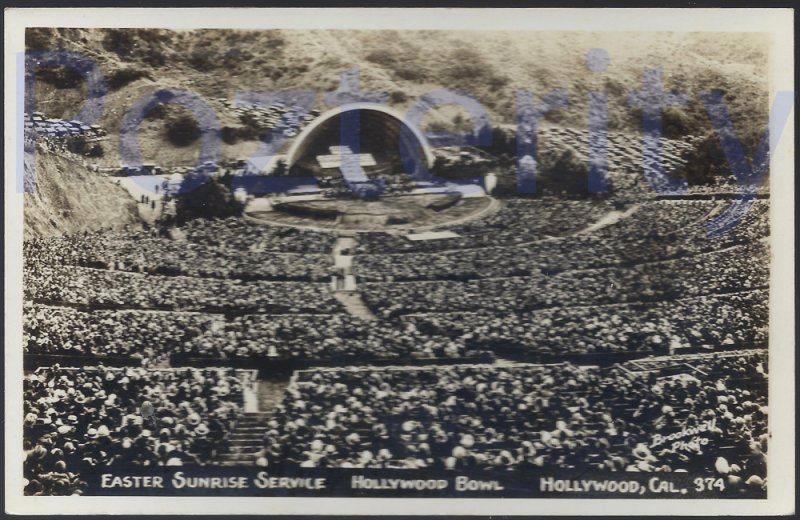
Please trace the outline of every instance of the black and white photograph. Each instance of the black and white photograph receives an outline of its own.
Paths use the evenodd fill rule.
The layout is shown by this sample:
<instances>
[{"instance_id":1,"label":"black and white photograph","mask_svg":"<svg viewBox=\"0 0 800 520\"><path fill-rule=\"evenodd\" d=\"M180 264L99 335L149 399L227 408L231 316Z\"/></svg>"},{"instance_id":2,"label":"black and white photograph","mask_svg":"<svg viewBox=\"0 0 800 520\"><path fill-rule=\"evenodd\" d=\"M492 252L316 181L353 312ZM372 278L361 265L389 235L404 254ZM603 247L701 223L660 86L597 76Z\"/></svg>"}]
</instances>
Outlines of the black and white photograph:
<instances>
[{"instance_id":1,"label":"black and white photograph","mask_svg":"<svg viewBox=\"0 0 800 520\"><path fill-rule=\"evenodd\" d=\"M182 512L202 513L206 503L232 514L254 497L281 513L335 513L314 499L363 499L374 514L490 511L491 504L547 503L548 511L598 513L598 507L627 507L630 514L709 511L792 512L794 487L793 66L790 10L730 10L718 24L712 10L680 10L604 13L588 10L396 10L322 9L202 10L121 10L116 17L92 9L7 11L6 25L20 15L6 54L6 493L10 511L86 512L94 497L129 499L124 507L105 501L92 512L170 512L156 505L184 498ZM439 511L416 506L410 498L454 505Z\"/></svg>"}]
</instances>

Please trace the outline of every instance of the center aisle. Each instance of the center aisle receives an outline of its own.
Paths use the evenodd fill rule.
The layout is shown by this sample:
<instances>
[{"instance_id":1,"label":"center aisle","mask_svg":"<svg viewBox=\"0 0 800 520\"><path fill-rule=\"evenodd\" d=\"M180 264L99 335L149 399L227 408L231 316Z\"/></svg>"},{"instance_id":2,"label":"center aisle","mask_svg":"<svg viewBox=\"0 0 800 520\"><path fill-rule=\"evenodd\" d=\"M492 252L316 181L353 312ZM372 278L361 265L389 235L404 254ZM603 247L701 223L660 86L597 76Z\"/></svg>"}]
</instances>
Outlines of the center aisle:
<instances>
[{"instance_id":1,"label":"center aisle","mask_svg":"<svg viewBox=\"0 0 800 520\"><path fill-rule=\"evenodd\" d=\"M350 315L368 321L373 321L378 319L366 305L357 288L356 278L352 272L353 257L350 253L355 250L358 244L354 234L340 234L333 248L333 263L337 271L332 283L334 295Z\"/></svg>"}]
</instances>

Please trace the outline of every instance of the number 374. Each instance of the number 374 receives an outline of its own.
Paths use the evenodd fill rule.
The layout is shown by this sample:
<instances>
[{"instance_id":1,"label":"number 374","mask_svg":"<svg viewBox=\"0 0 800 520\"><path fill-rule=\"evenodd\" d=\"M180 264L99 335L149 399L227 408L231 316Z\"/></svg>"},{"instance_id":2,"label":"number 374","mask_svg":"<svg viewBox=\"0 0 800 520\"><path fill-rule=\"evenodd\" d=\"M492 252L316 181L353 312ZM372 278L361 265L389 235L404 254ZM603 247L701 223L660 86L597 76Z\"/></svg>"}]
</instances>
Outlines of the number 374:
<instances>
[{"instance_id":1,"label":"number 374","mask_svg":"<svg viewBox=\"0 0 800 520\"><path fill-rule=\"evenodd\" d=\"M695 490L699 492L710 490L716 490L723 491L725 487L723 479L719 478L705 478L699 477L694 479Z\"/></svg>"}]
</instances>

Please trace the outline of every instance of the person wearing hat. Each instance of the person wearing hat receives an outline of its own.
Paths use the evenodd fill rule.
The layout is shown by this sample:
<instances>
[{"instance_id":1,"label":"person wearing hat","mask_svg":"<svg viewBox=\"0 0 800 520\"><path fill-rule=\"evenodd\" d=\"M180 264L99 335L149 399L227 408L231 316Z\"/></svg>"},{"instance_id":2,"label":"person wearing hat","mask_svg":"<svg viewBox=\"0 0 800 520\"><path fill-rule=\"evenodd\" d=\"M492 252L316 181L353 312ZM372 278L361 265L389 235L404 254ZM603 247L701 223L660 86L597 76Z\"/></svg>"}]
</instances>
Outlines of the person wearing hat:
<instances>
[{"instance_id":1,"label":"person wearing hat","mask_svg":"<svg viewBox=\"0 0 800 520\"><path fill-rule=\"evenodd\" d=\"M633 455L637 460L649 462L653 462L657 461L656 457L651 453L650 448L646 444L642 443L638 443L635 447L632 452Z\"/></svg>"},{"instance_id":2,"label":"person wearing hat","mask_svg":"<svg viewBox=\"0 0 800 520\"><path fill-rule=\"evenodd\" d=\"M40 444L38 444L26 454L29 460L30 460L34 463L38 463L45 459L47 455L47 448L46 448Z\"/></svg>"},{"instance_id":3,"label":"person wearing hat","mask_svg":"<svg viewBox=\"0 0 800 520\"><path fill-rule=\"evenodd\" d=\"M214 447L208 437L209 429L204 423L200 423L194 430L193 434L193 438L190 450L191 453L201 460L208 460L212 459Z\"/></svg>"},{"instance_id":4,"label":"person wearing hat","mask_svg":"<svg viewBox=\"0 0 800 520\"><path fill-rule=\"evenodd\" d=\"M184 466L182 458L171 456L166 460L165 465L168 466Z\"/></svg>"},{"instance_id":5,"label":"person wearing hat","mask_svg":"<svg viewBox=\"0 0 800 520\"><path fill-rule=\"evenodd\" d=\"M45 494L45 489L41 482L38 479L34 478L27 481L24 488L24 495L29 496L40 496Z\"/></svg>"},{"instance_id":6,"label":"person wearing hat","mask_svg":"<svg viewBox=\"0 0 800 520\"><path fill-rule=\"evenodd\" d=\"M33 430L37 423L37 414L33 412L28 412L25 416L23 423L24 428L26 433L25 436L28 437L33 437Z\"/></svg>"},{"instance_id":7,"label":"person wearing hat","mask_svg":"<svg viewBox=\"0 0 800 520\"><path fill-rule=\"evenodd\" d=\"M213 416L208 419L207 424L209 430L208 437L215 445L221 445L226 437L226 432L233 428L233 424L228 428L219 418Z\"/></svg>"},{"instance_id":8,"label":"person wearing hat","mask_svg":"<svg viewBox=\"0 0 800 520\"><path fill-rule=\"evenodd\" d=\"M149 448L147 440L150 433L148 430L143 430L140 435L132 439L132 443L129 448L123 448L122 452L123 461L126 460L132 465L143 466L153 464L157 460L155 455Z\"/></svg>"},{"instance_id":9,"label":"person wearing hat","mask_svg":"<svg viewBox=\"0 0 800 520\"><path fill-rule=\"evenodd\" d=\"M75 442L68 441L63 444L64 459L66 463L69 468L77 468L81 458L81 454L77 447Z\"/></svg>"}]
</instances>

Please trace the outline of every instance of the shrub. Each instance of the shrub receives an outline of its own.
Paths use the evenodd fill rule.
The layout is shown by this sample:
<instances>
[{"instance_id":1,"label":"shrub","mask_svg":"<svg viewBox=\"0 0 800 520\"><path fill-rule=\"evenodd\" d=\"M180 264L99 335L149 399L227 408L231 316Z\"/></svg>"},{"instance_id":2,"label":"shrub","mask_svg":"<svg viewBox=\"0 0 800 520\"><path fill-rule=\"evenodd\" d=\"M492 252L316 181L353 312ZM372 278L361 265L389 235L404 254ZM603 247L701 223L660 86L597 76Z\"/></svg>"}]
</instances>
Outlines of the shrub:
<instances>
[{"instance_id":1,"label":"shrub","mask_svg":"<svg viewBox=\"0 0 800 520\"><path fill-rule=\"evenodd\" d=\"M395 73L397 77L404 80L420 82L425 80L426 76L425 72L418 67L407 65L400 65L395 69Z\"/></svg>"},{"instance_id":2,"label":"shrub","mask_svg":"<svg viewBox=\"0 0 800 520\"><path fill-rule=\"evenodd\" d=\"M113 52L122 58L129 58L133 56L134 45L135 43L133 35L131 31L127 29L109 29L106 33L102 41L103 47L108 51Z\"/></svg>"},{"instance_id":3,"label":"shrub","mask_svg":"<svg viewBox=\"0 0 800 520\"><path fill-rule=\"evenodd\" d=\"M248 51L244 51L238 48L232 48L223 54L222 59L222 65L227 69L234 68L245 62L252 60L254 56Z\"/></svg>"},{"instance_id":4,"label":"shrub","mask_svg":"<svg viewBox=\"0 0 800 520\"><path fill-rule=\"evenodd\" d=\"M165 44L170 41L171 35L168 31L153 29L106 29L102 44L104 49L115 54L124 61L134 61L138 59L149 65L156 67L163 66L166 61L164 54Z\"/></svg>"},{"instance_id":5,"label":"shrub","mask_svg":"<svg viewBox=\"0 0 800 520\"><path fill-rule=\"evenodd\" d=\"M491 77L490 66L482 57L479 53L471 49L465 48L460 48L455 50L451 54L450 67L445 70L445 74L451 83L457 84L463 84L463 82L472 82L481 81Z\"/></svg>"},{"instance_id":6,"label":"shrub","mask_svg":"<svg viewBox=\"0 0 800 520\"><path fill-rule=\"evenodd\" d=\"M559 193L564 192L572 194L588 194L588 166L584 161L580 160L577 153L572 147L566 145L557 149L549 148L539 151L537 161L537 191L547 191L553 193Z\"/></svg>"},{"instance_id":7,"label":"shrub","mask_svg":"<svg viewBox=\"0 0 800 520\"><path fill-rule=\"evenodd\" d=\"M82 74L71 67L59 66L53 67L41 67L36 72L36 78L59 89L70 89L79 88L83 82L83 78Z\"/></svg>"},{"instance_id":8,"label":"shrub","mask_svg":"<svg viewBox=\"0 0 800 520\"><path fill-rule=\"evenodd\" d=\"M393 68L396 61L395 57L391 52L386 49L379 49L372 51L366 55L365 59L370 62L380 65L387 68Z\"/></svg>"},{"instance_id":9,"label":"shrub","mask_svg":"<svg viewBox=\"0 0 800 520\"><path fill-rule=\"evenodd\" d=\"M182 115L170 123L167 132L167 137L172 144L179 147L185 147L190 145L200 137L201 131L197 122L192 116L186 115Z\"/></svg>"},{"instance_id":10,"label":"shrub","mask_svg":"<svg viewBox=\"0 0 800 520\"><path fill-rule=\"evenodd\" d=\"M27 49L39 51L46 50L51 48L51 38L53 34L52 30L49 28L27 28L25 34L25 43Z\"/></svg>"},{"instance_id":11,"label":"shrub","mask_svg":"<svg viewBox=\"0 0 800 520\"><path fill-rule=\"evenodd\" d=\"M181 194L176 197L176 219L179 224L198 218L215 219L221 219L241 215L244 208L244 204L236 200L229 189L220 179L214 178L207 179L193 174L185 177L181 185Z\"/></svg>"},{"instance_id":12,"label":"shrub","mask_svg":"<svg viewBox=\"0 0 800 520\"><path fill-rule=\"evenodd\" d=\"M146 119L155 120L162 120L166 118L168 114L168 105L161 103L157 103L146 115Z\"/></svg>"},{"instance_id":13,"label":"shrub","mask_svg":"<svg viewBox=\"0 0 800 520\"><path fill-rule=\"evenodd\" d=\"M79 135L78 136L74 136L67 139L66 144L68 150L73 153L94 158L102 157L104 154L104 150L100 144L88 141L85 136Z\"/></svg>"},{"instance_id":14,"label":"shrub","mask_svg":"<svg viewBox=\"0 0 800 520\"><path fill-rule=\"evenodd\" d=\"M211 47L207 46L195 46L189 57L189 62L192 67L201 72L207 72L213 70L216 66L218 60L213 52Z\"/></svg>"},{"instance_id":15,"label":"shrub","mask_svg":"<svg viewBox=\"0 0 800 520\"><path fill-rule=\"evenodd\" d=\"M663 127L663 136L670 139L679 139L684 138L691 133L693 123L691 119L684 110L674 107L667 107L663 109L662 117Z\"/></svg>"},{"instance_id":16,"label":"shrub","mask_svg":"<svg viewBox=\"0 0 800 520\"><path fill-rule=\"evenodd\" d=\"M112 72L107 79L107 84L110 90L117 90L139 79L144 78L153 79L147 72L139 69L129 68L119 69Z\"/></svg>"},{"instance_id":17,"label":"shrub","mask_svg":"<svg viewBox=\"0 0 800 520\"><path fill-rule=\"evenodd\" d=\"M509 84L510 80L507 76L499 75L491 75L488 80L489 86L492 90L498 90L504 87Z\"/></svg>"},{"instance_id":18,"label":"shrub","mask_svg":"<svg viewBox=\"0 0 800 520\"><path fill-rule=\"evenodd\" d=\"M714 183L716 177L727 178L734 174L720 143L720 136L715 129L705 134L688 155L685 168L686 178L690 185L701 185ZM733 136L722 133L725 137L732 139L739 139L745 156L746 167L751 171L757 167L753 162L761 141L762 135L755 129L750 129ZM768 157L766 157L767 163L759 170L768 173ZM765 178L753 178L751 182L758 183L763 182Z\"/></svg>"},{"instance_id":19,"label":"shrub","mask_svg":"<svg viewBox=\"0 0 800 520\"><path fill-rule=\"evenodd\" d=\"M236 128L226 126L221 129L221 137L224 143L230 145L236 144L238 141L238 132Z\"/></svg>"},{"instance_id":20,"label":"shrub","mask_svg":"<svg viewBox=\"0 0 800 520\"><path fill-rule=\"evenodd\" d=\"M390 99L393 104L400 104L406 102L408 98L406 94L402 91L397 90L390 93Z\"/></svg>"}]
</instances>

